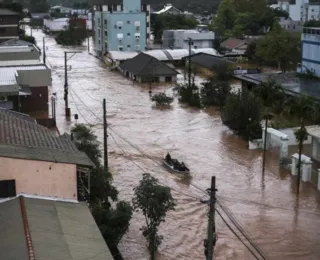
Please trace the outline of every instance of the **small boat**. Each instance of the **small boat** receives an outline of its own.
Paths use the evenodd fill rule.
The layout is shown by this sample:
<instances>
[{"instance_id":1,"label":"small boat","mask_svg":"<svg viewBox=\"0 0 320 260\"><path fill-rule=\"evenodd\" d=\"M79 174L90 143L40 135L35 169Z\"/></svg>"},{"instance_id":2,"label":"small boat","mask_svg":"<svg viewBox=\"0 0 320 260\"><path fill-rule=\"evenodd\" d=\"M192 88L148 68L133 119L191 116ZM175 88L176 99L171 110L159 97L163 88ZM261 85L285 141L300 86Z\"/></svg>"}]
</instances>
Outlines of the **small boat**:
<instances>
[{"instance_id":1,"label":"small boat","mask_svg":"<svg viewBox=\"0 0 320 260\"><path fill-rule=\"evenodd\" d=\"M174 173L185 174L189 174L190 172L189 167L188 169L182 161L181 163L176 159L172 159L170 155L171 154L167 154L167 155L163 160L163 162L164 166L172 172Z\"/></svg>"}]
</instances>

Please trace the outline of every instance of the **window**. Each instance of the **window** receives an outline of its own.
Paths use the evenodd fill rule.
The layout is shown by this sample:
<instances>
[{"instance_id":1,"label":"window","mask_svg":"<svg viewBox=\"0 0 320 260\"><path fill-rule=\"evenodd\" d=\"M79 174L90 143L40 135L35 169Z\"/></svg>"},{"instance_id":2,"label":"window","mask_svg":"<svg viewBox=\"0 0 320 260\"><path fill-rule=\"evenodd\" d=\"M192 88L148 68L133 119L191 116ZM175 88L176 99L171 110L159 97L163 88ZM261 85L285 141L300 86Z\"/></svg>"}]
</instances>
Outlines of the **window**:
<instances>
[{"instance_id":1,"label":"window","mask_svg":"<svg viewBox=\"0 0 320 260\"><path fill-rule=\"evenodd\" d=\"M120 30L123 28L120 26L117 28Z\"/></svg>"},{"instance_id":2,"label":"window","mask_svg":"<svg viewBox=\"0 0 320 260\"><path fill-rule=\"evenodd\" d=\"M314 9L310 10L313 12L314 12Z\"/></svg>"},{"instance_id":3,"label":"window","mask_svg":"<svg viewBox=\"0 0 320 260\"><path fill-rule=\"evenodd\" d=\"M150 24L148 21L146 24L147 29L148 27L149 29Z\"/></svg>"},{"instance_id":4,"label":"window","mask_svg":"<svg viewBox=\"0 0 320 260\"><path fill-rule=\"evenodd\" d=\"M127 45L127 48L131 48L131 45Z\"/></svg>"},{"instance_id":5,"label":"window","mask_svg":"<svg viewBox=\"0 0 320 260\"><path fill-rule=\"evenodd\" d=\"M136 29L136 31L140 31L140 26L137 26Z\"/></svg>"},{"instance_id":6,"label":"window","mask_svg":"<svg viewBox=\"0 0 320 260\"><path fill-rule=\"evenodd\" d=\"M165 78L165 82L172 82L172 77L170 76L166 76Z\"/></svg>"},{"instance_id":7,"label":"window","mask_svg":"<svg viewBox=\"0 0 320 260\"><path fill-rule=\"evenodd\" d=\"M123 47L119 47L119 49L118 47L119 51L123 51Z\"/></svg>"},{"instance_id":8,"label":"window","mask_svg":"<svg viewBox=\"0 0 320 260\"><path fill-rule=\"evenodd\" d=\"M0 198L16 197L16 187L15 180L2 180L4 181L0 181Z\"/></svg>"},{"instance_id":9,"label":"window","mask_svg":"<svg viewBox=\"0 0 320 260\"><path fill-rule=\"evenodd\" d=\"M0 28L0 33L5 33L6 32L6 28Z\"/></svg>"},{"instance_id":10,"label":"window","mask_svg":"<svg viewBox=\"0 0 320 260\"><path fill-rule=\"evenodd\" d=\"M127 24L130 24L130 21L127 21Z\"/></svg>"},{"instance_id":11,"label":"window","mask_svg":"<svg viewBox=\"0 0 320 260\"><path fill-rule=\"evenodd\" d=\"M119 44L122 44L123 43L122 39L119 39Z\"/></svg>"},{"instance_id":12,"label":"window","mask_svg":"<svg viewBox=\"0 0 320 260\"><path fill-rule=\"evenodd\" d=\"M105 25L107 25L107 19L105 19L104 22Z\"/></svg>"},{"instance_id":13,"label":"window","mask_svg":"<svg viewBox=\"0 0 320 260\"><path fill-rule=\"evenodd\" d=\"M98 25L100 25L100 21L101 21L99 17L98 19Z\"/></svg>"},{"instance_id":14,"label":"window","mask_svg":"<svg viewBox=\"0 0 320 260\"><path fill-rule=\"evenodd\" d=\"M0 18L0 23L4 22L3 21L3 18Z\"/></svg>"},{"instance_id":15,"label":"window","mask_svg":"<svg viewBox=\"0 0 320 260\"><path fill-rule=\"evenodd\" d=\"M108 36L108 33L105 29L105 36Z\"/></svg>"},{"instance_id":16,"label":"window","mask_svg":"<svg viewBox=\"0 0 320 260\"><path fill-rule=\"evenodd\" d=\"M131 33L127 33L127 36L131 36Z\"/></svg>"}]
</instances>

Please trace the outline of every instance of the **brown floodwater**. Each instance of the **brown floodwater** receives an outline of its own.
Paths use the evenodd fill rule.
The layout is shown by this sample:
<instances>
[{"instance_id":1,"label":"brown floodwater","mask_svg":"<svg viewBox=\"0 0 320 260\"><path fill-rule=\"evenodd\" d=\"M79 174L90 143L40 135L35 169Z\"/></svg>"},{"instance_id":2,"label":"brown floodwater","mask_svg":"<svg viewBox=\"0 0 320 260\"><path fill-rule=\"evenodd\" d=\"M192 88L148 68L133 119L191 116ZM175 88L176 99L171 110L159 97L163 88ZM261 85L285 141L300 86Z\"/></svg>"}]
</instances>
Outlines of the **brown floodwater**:
<instances>
[{"instance_id":1,"label":"brown floodwater","mask_svg":"<svg viewBox=\"0 0 320 260\"><path fill-rule=\"evenodd\" d=\"M300 197L296 196L296 181L287 171L279 170L277 153L267 152L266 174L262 177L262 151L248 151L247 143L231 133L221 122L218 111L212 110L207 111L188 108L175 102L170 109L158 109L153 106L150 100L147 86L142 86L129 81L116 72L111 72L97 59L87 53L86 47L63 48L55 44L54 39L46 39L48 64L53 70L53 80L52 93L57 93L57 121L60 132L68 131L76 122L72 116L70 121L66 121L64 113L63 87L64 83L63 59L64 51L83 51L68 60L69 70L69 101L72 115L79 114L78 123L91 124L102 142L102 99L106 98L109 129L108 147L109 151L109 163L114 175L114 184L120 192L119 198L130 201L133 195L133 188L138 184L143 172L148 172L159 179L160 183L171 187L173 195L177 202L176 210L168 214L166 222L161 225L160 232L164 239L160 247L157 260L189 259L204 259L203 240L206 236L208 207L199 202L200 198L207 199L204 190L210 187L211 176L215 175L219 199L232 214L236 220L265 255L265 259L279 259L284 260L307 259L313 260L320 259L320 194L312 184L302 183ZM229 229L217 214L216 223L218 238L215 250L215 259L256 259L250 252ZM149 259L145 240L140 230L144 223L144 218L138 213L134 213L129 230L120 243L119 248L125 259L132 260ZM167 152L186 163L191 168L191 179L182 179L169 173L158 163ZM164 91L171 93L174 86L153 86L153 92ZM33 32L41 48L43 34L40 30Z\"/></svg>"}]
</instances>

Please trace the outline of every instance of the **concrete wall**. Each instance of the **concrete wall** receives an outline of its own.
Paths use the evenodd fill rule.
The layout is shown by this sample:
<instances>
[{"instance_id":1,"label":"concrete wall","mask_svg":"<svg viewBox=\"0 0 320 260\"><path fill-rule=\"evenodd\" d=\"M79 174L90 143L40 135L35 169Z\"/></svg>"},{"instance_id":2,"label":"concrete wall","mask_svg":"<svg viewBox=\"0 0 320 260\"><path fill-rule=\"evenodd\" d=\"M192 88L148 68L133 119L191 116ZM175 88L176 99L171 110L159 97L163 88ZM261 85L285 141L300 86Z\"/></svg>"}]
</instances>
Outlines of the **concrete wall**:
<instances>
[{"instance_id":1,"label":"concrete wall","mask_svg":"<svg viewBox=\"0 0 320 260\"><path fill-rule=\"evenodd\" d=\"M280 129L279 131L287 135L288 137L288 145L290 146L297 145L300 143L298 142L297 142L295 134L294 133L300 128L290 128L286 129ZM304 144L311 144L312 140L312 137L310 136L308 136L308 138L305 142L304 140Z\"/></svg>"},{"instance_id":2,"label":"concrete wall","mask_svg":"<svg viewBox=\"0 0 320 260\"><path fill-rule=\"evenodd\" d=\"M0 180L16 179L16 193L22 193L35 194L45 196L55 196L70 199L77 199L77 192L76 165L47 162L27 160L6 158L0 156L0 163L1 167L0 176Z\"/></svg>"}]
</instances>

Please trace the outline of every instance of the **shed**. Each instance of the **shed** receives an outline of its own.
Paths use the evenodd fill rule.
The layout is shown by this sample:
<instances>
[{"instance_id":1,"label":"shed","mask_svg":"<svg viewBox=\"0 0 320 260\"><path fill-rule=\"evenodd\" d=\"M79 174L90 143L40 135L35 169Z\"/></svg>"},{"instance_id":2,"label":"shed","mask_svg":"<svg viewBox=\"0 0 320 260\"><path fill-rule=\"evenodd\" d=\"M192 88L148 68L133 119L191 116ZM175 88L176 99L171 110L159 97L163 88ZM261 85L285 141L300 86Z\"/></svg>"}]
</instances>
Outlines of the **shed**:
<instances>
[{"instance_id":1,"label":"shed","mask_svg":"<svg viewBox=\"0 0 320 260\"><path fill-rule=\"evenodd\" d=\"M174 69L152 56L145 53L141 53L133 58L125 61L120 65L120 69L125 76L139 82L151 82L149 81L158 82L175 82L178 72Z\"/></svg>"},{"instance_id":2,"label":"shed","mask_svg":"<svg viewBox=\"0 0 320 260\"><path fill-rule=\"evenodd\" d=\"M205 53L196 53L198 54L191 55L190 60L191 58L191 63L210 70L214 69L215 67L224 66L228 66L234 64L234 62L232 62L219 56L217 56ZM189 57L186 57L183 59L188 60Z\"/></svg>"}]
</instances>

